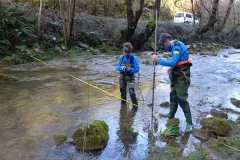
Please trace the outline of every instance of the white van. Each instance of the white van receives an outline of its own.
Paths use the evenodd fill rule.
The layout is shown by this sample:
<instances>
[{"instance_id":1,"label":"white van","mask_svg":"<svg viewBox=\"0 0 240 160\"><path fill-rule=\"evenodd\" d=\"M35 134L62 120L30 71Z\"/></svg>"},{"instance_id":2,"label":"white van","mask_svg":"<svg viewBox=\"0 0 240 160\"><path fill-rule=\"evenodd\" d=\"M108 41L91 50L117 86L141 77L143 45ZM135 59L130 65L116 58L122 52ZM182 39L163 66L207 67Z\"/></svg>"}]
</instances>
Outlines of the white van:
<instances>
[{"instance_id":1,"label":"white van","mask_svg":"<svg viewBox=\"0 0 240 160\"><path fill-rule=\"evenodd\" d=\"M186 12L178 12L174 17L174 23L182 23L189 24L193 24L194 20L194 17L192 13ZM195 23L197 24L200 22L197 20L195 20Z\"/></svg>"}]
</instances>

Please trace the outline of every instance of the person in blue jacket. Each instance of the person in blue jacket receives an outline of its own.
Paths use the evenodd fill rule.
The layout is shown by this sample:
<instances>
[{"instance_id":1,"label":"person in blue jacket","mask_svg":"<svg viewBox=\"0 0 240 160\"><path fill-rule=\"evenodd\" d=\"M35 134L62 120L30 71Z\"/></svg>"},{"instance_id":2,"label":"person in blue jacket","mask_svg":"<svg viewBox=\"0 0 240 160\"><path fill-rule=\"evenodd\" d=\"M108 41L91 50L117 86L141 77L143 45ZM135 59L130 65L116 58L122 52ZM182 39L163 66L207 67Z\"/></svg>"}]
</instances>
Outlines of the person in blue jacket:
<instances>
[{"instance_id":1,"label":"person in blue jacket","mask_svg":"<svg viewBox=\"0 0 240 160\"><path fill-rule=\"evenodd\" d=\"M158 56L154 56L153 59L154 60L156 64L158 64L171 67L168 73L169 73L169 77L171 82L170 103L170 110L168 114L164 115L163 113L162 117L174 118L176 112L179 104L183 111L186 119L187 124L185 132L187 133L192 131L193 127L191 112L190 110L189 103L187 100L188 96L188 89L190 85L190 67L192 66L192 62L191 58L189 58L188 50L186 46L182 42L177 40L173 40L171 35L167 33L162 33L160 37L160 43L164 45L164 49L165 49L171 52L171 55L172 59L168 60L169 59L158 58Z\"/></svg>"},{"instance_id":2,"label":"person in blue jacket","mask_svg":"<svg viewBox=\"0 0 240 160\"><path fill-rule=\"evenodd\" d=\"M138 108L138 104L135 92L135 73L139 72L139 65L137 57L133 55L132 51L133 49L133 47L131 43L126 42L126 43L123 44L123 55L120 56L117 63L116 67L117 71L119 71L120 74L119 77L120 90L122 101L121 101L123 105L126 102L127 98L127 87L128 85L129 92L133 105L133 109L136 111Z\"/></svg>"}]
</instances>

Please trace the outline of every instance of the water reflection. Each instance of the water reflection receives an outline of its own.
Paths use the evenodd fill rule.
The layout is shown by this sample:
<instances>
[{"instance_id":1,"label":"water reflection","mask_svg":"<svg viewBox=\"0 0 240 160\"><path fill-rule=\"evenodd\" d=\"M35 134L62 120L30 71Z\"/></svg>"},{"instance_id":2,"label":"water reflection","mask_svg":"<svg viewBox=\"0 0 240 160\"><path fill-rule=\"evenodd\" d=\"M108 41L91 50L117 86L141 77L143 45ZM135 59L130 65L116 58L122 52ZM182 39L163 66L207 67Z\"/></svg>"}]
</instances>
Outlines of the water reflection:
<instances>
[{"instance_id":1,"label":"water reflection","mask_svg":"<svg viewBox=\"0 0 240 160\"><path fill-rule=\"evenodd\" d=\"M127 104L122 104L121 107L120 112L120 116L119 125L120 127L118 131L117 132L118 136L120 140L123 144L124 148L124 151L123 156L125 157L129 157L130 153L131 155L131 150L134 150L134 144L136 144L138 133L136 132L134 132L133 126L134 120L136 113L134 110L129 108Z\"/></svg>"}]
</instances>

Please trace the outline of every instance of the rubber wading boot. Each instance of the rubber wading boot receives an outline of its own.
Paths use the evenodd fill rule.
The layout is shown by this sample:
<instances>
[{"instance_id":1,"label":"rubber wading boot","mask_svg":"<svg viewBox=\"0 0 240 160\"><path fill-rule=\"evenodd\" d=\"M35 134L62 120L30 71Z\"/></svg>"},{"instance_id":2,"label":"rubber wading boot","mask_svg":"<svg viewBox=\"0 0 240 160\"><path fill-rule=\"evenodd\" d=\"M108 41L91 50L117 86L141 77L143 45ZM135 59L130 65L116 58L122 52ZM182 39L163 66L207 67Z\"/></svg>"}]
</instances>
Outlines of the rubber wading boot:
<instances>
[{"instance_id":1,"label":"rubber wading boot","mask_svg":"<svg viewBox=\"0 0 240 160\"><path fill-rule=\"evenodd\" d=\"M190 133L194 128L192 121L192 118L191 113L185 113L185 116L187 125L185 131L185 133Z\"/></svg>"},{"instance_id":2,"label":"rubber wading boot","mask_svg":"<svg viewBox=\"0 0 240 160\"><path fill-rule=\"evenodd\" d=\"M194 130L194 125L190 124L187 123L186 130L185 128L185 133L189 133L192 132L193 128Z\"/></svg>"},{"instance_id":3,"label":"rubber wading boot","mask_svg":"<svg viewBox=\"0 0 240 160\"><path fill-rule=\"evenodd\" d=\"M161 114L159 115L165 118L170 118L168 119L174 118L175 114L177 110L177 107L175 107L171 106L170 109L169 113L167 114Z\"/></svg>"}]
</instances>

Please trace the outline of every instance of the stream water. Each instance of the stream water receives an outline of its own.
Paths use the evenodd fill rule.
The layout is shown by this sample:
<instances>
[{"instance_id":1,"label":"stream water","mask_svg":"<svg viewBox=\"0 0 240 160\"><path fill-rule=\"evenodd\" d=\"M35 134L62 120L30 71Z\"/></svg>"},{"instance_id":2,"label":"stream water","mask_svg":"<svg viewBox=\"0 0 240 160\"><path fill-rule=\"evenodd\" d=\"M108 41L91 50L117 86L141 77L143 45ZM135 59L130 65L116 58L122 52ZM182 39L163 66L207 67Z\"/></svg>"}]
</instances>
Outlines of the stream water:
<instances>
[{"instance_id":1,"label":"stream water","mask_svg":"<svg viewBox=\"0 0 240 160\"><path fill-rule=\"evenodd\" d=\"M20 78L20 82L14 82L0 83L0 159L7 160L39 160L53 158L60 160L79 160L84 158L93 159L104 159L119 160L128 158L141 160L148 158L149 140L148 130L150 126L151 114L151 108L147 106L152 102L152 77L153 65L141 64L141 62L147 59L151 60L150 53L137 53L140 64L140 76L137 75L136 82L140 108L135 115L131 114L131 106L122 107L119 100L93 88L81 82L71 78L66 74L71 74L103 89L115 95L119 96L118 73L115 69L116 62L118 57L112 56L94 56L91 58L84 58L64 59L48 61L47 63L57 67L51 68L43 64L25 65L10 67L0 67L3 72ZM219 105L223 108L228 108L240 112L240 110L231 104L230 98L236 98L240 99L240 54L228 54L229 50L221 50L217 56L210 56L192 55L193 63L191 70L191 85L189 89L189 100L194 122L197 128L201 119L209 115L209 110ZM109 126L109 140L105 149L97 152L81 154L81 151L77 151L74 146L69 143L65 143L59 146L55 146L53 136L57 133L66 134L68 138L72 138L73 132L78 128L96 119L105 121ZM160 107L159 104L169 100L170 87L166 67L157 66L157 71L155 95L155 103L154 112L159 113L167 113L169 109ZM131 124L135 131L138 131L139 135L135 141L127 142L119 136L122 122ZM202 142L191 135L183 135L178 142L185 145L183 152L185 156L195 149ZM155 113L154 132L155 136L159 135L161 130L165 129L166 119L161 118ZM180 107L177 112L176 117L180 119L180 127L182 131L185 129L185 117ZM235 121L239 115L229 112L229 119ZM167 143L159 140L154 143L160 147L164 147ZM225 58L223 55L229 55Z\"/></svg>"}]
</instances>

